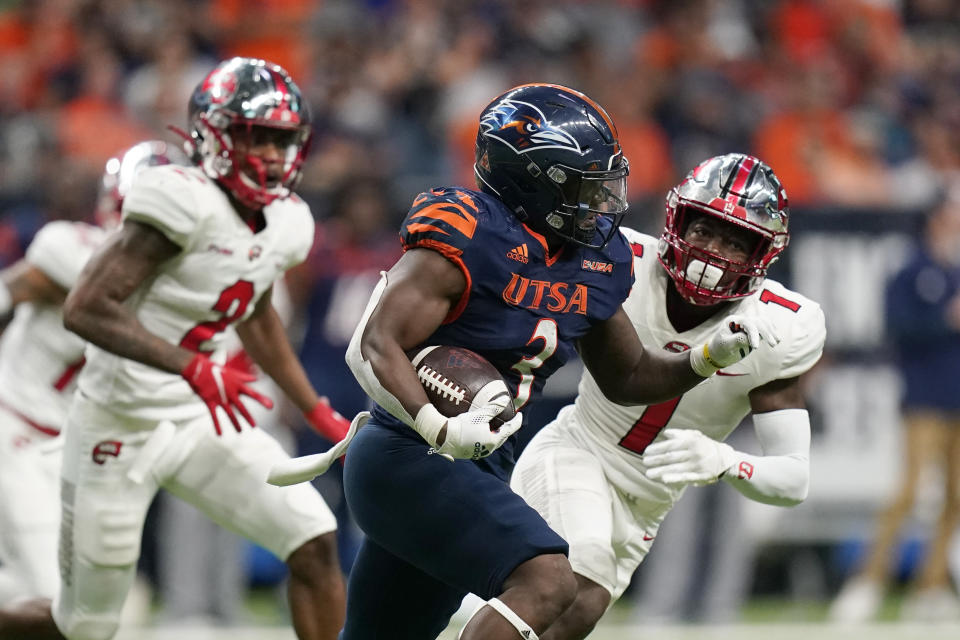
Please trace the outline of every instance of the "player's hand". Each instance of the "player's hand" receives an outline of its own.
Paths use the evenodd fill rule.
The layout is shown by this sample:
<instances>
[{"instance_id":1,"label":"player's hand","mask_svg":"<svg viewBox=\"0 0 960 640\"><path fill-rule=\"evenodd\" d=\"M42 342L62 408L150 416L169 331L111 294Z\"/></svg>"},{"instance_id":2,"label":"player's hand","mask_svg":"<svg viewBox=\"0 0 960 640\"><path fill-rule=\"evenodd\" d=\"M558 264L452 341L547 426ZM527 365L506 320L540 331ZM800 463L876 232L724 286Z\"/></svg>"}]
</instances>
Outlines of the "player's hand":
<instances>
[{"instance_id":1,"label":"player's hand","mask_svg":"<svg viewBox=\"0 0 960 640\"><path fill-rule=\"evenodd\" d=\"M509 421L505 423L496 431L491 431L490 421L504 409L494 404L489 404L476 410L466 412L446 420L446 436L444 442L435 448L437 453L455 458L476 460L490 455L521 427L523 417L519 412Z\"/></svg>"},{"instance_id":2,"label":"player's hand","mask_svg":"<svg viewBox=\"0 0 960 640\"><path fill-rule=\"evenodd\" d=\"M228 355L224 366L245 373L256 376L257 374L257 366L249 355L245 350L241 349Z\"/></svg>"},{"instance_id":3,"label":"player's hand","mask_svg":"<svg viewBox=\"0 0 960 640\"><path fill-rule=\"evenodd\" d=\"M700 348L690 349L690 364L694 371L704 377L709 377L717 371L740 361L760 346L761 341L773 346L779 343L780 338L773 324L766 318L736 314L726 317L719 330Z\"/></svg>"},{"instance_id":4,"label":"player's hand","mask_svg":"<svg viewBox=\"0 0 960 640\"><path fill-rule=\"evenodd\" d=\"M241 425L233 411L237 410L250 426L255 426L254 420L241 401L241 395L248 396L270 410L273 406L271 399L247 385L257 379L253 374L240 371L229 366L223 366L213 363L206 355L197 353L180 374L187 381L195 393L202 398L211 414L217 434L223 435L216 412L217 407L221 407L226 413L237 432L241 432Z\"/></svg>"},{"instance_id":5,"label":"player's hand","mask_svg":"<svg viewBox=\"0 0 960 640\"><path fill-rule=\"evenodd\" d=\"M663 431L661 439L649 445L643 453L642 460L646 467L645 474L648 478L668 484L687 484L704 485L716 482L722 474L735 464L735 452L729 445L713 440L698 430L668 428Z\"/></svg>"},{"instance_id":6,"label":"player's hand","mask_svg":"<svg viewBox=\"0 0 960 640\"><path fill-rule=\"evenodd\" d=\"M315 431L326 439L335 443L342 440L350 428L351 423L331 407L326 397L321 397L312 410L303 416Z\"/></svg>"}]
</instances>

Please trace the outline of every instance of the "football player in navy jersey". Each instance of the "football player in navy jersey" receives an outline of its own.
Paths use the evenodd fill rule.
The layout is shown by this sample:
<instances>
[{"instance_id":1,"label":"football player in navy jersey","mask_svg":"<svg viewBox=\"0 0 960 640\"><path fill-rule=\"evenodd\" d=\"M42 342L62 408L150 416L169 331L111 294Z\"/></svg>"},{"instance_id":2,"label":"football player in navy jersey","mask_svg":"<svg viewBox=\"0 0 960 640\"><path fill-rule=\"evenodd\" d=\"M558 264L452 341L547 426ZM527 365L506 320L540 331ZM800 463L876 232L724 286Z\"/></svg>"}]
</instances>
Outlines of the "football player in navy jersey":
<instances>
[{"instance_id":1,"label":"football player in navy jersey","mask_svg":"<svg viewBox=\"0 0 960 640\"><path fill-rule=\"evenodd\" d=\"M467 593L474 592L487 602L461 633L464 640L536 639L573 601L578 587L567 558L567 543L507 485L514 462L514 434L521 426L523 409L537 397L547 377L578 352L605 395L620 404L646 404L677 397L720 369L742 359L762 341L777 341L768 323L732 315L707 341L684 354L645 350L621 306L633 283L631 246L617 230L625 212L628 167L613 123L603 108L582 93L558 85L528 84L497 96L481 113L474 168L480 190L441 187L419 195L401 226L404 255L381 279L348 348L347 361L362 386L377 404L368 423L356 434L343 472L348 505L367 536L350 575L346 623L340 639L435 639ZM506 407L494 402L451 418L444 417L429 401L405 352L422 345L456 345L478 352L496 366L512 389L517 416L491 432L490 421Z\"/></svg>"}]
</instances>

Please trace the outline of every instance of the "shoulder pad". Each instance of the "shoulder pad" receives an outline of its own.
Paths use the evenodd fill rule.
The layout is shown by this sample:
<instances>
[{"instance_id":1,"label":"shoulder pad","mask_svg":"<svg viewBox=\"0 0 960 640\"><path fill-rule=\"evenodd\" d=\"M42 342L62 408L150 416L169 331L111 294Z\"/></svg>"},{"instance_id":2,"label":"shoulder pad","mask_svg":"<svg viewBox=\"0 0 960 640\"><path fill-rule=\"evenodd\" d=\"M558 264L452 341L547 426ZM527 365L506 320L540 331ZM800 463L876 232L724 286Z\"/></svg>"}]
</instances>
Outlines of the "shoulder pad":
<instances>
[{"instance_id":1,"label":"shoulder pad","mask_svg":"<svg viewBox=\"0 0 960 640\"><path fill-rule=\"evenodd\" d=\"M161 165L143 170L137 177L123 203L122 212L123 220L136 220L157 228L173 242L182 247L186 246L199 221L200 209L197 205L196 187L205 188L212 183L196 168L173 165Z\"/></svg>"},{"instance_id":2,"label":"shoulder pad","mask_svg":"<svg viewBox=\"0 0 960 640\"><path fill-rule=\"evenodd\" d=\"M27 250L25 258L28 263L41 271L64 289L69 289L74 285L85 262L102 241L106 232L101 228L79 222L61 220L48 223L38 231Z\"/></svg>"},{"instance_id":3,"label":"shoulder pad","mask_svg":"<svg viewBox=\"0 0 960 640\"><path fill-rule=\"evenodd\" d=\"M768 314L774 318L777 326L785 329L782 343L777 347L783 354L782 370L779 377L786 378L798 376L811 368L821 357L826 337L825 317L822 309L818 303L794 291L788 289L775 280L767 279L756 294L759 305Z\"/></svg>"},{"instance_id":4,"label":"shoulder pad","mask_svg":"<svg viewBox=\"0 0 960 640\"><path fill-rule=\"evenodd\" d=\"M482 203L471 191L452 188L444 188L422 193L416 197L402 225L400 233L404 250L416 247L425 247L434 249L446 255L460 255L473 238L476 232Z\"/></svg>"}]
</instances>

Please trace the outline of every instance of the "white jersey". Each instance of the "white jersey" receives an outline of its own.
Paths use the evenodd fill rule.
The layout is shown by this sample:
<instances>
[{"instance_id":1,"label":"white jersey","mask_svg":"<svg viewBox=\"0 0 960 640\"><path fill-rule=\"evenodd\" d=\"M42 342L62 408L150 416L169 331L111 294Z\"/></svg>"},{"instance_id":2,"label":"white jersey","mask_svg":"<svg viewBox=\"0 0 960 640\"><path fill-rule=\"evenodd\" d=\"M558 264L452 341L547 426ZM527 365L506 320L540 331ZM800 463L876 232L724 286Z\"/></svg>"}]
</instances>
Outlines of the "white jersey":
<instances>
[{"instance_id":1,"label":"white jersey","mask_svg":"<svg viewBox=\"0 0 960 640\"><path fill-rule=\"evenodd\" d=\"M239 217L223 190L198 168L167 165L144 169L123 202L123 219L141 222L156 227L183 250L131 295L127 303L147 330L171 343L195 350L213 352L213 361L224 362L228 326L248 318L260 297L285 271L305 259L313 242L314 222L308 206L297 196L275 201L263 209L267 226L256 233ZM148 421L188 419L208 412L207 407L181 377L120 356L91 345L87 353L88 362L79 380L80 391L94 401L128 417Z\"/></svg>"},{"instance_id":2,"label":"white jersey","mask_svg":"<svg viewBox=\"0 0 960 640\"><path fill-rule=\"evenodd\" d=\"M774 347L764 343L747 358L719 372L676 399L651 406L620 406L605 398L588 372L581 379L572 419L558 420L557 425L570 431L569 435L600 458L610 480L624 492L643 502L660 504L673 502L683 490L649 480L643 475L642 451L667 427L699 430L711 438L722 442L750 412L749 391L774 380L795 377L809 370L819 359L824 346L826 324L819 304L767 278L760 290L736 303L728 312L770 318L782 341ZM629 229L622 232L635 247L635 284L623 306L644 345L651 349L683 350L706 343L728 314L724 313L688 331L677 333L666 315L666 288L670 283L665 269L657 261L657 239Z\"/></svg>"},{"instance_id":3,"label":"white jersey","mask_svg":"<svg viewBox=\"0 0 960 640\"><path fill-rule=\"evenodd\" d=\"M14 316L0 340L0 403L32 422L54 432L62 426L76 383L76 375L83 365L84 341L64 328L61 306L30 301L17 305ZM42 227L28 248L25 260L67 291L73 287L84 265L107 234L103 229L80 222L54 221Z\"/></svg>"}]
</instances>

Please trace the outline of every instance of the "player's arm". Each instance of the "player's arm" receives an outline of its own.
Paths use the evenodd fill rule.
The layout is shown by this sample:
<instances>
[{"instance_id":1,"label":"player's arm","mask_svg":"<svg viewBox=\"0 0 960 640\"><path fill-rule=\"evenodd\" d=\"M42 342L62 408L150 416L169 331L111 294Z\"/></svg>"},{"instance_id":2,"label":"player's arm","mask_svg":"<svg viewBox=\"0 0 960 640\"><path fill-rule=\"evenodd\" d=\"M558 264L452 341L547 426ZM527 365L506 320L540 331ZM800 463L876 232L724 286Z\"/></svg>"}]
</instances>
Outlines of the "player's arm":
<instances>
[{"instance_id":1,"label":"player's arm","mask_svg":"<svg viewBox=\"0 0 960 640\"><path fill-rule=\"evenodd\" d=\"M607 398L619 404L652 404L673 398L702 382L704 378L692 370L687 353L655 352L644 347L624 310L620 308L607 320L598 324L579 341L578 348L583 362Z\"/></svg>"},{"instance_id":2,"label":"player's arm","mask_svg":"<svg viewBox=\"0 0 960 640\"><path fill-rule=\"evenodd\" d=\"M85 266L64 304L64 323L66 327L86 340L110 352L173 373L180 373L196 354L171 344L146 330L125 302L138 287L155 273L159 266L180 252L180 248L153 226L134 221L127 221L120 230L111 235Z\"/></svg>"},{"instance_id":3,"label":"player's arm","mask_svg":"<svg viewBox=\"0 0 960 640\"><path fill-rule=\"evenodd\" d=\"M802 392L802 376L772 381L751 391L750 396L754 428L763 455L752 455L734 450L734 461L723 476L724 480L747 497L762 503L791 507L806 499L809 487L810 423Z\"/></svg>"},{"instance_id":4,"label":"player's arm","mask_svg":"<svg viewBox=\"0 0 960 640\"><path fill-rule=\"evenodd\" d=\"M519 413L496 432L490 430L489 421L504 409L505 405L489 405L447 419L430 403L405 352L427 340L441 324L465 291L467 281L460 269L439 253L429 249L414 248L407 251L380 281L348 348L347 362L367 394L393 415L413 428L441 454L456 458L475 458L489 455L521 427L523 417Z\"/></svg>"},{"instance_id":5,"label":"player's arm","mask_svg":"<svg viewBox=\"0 0 960 640\"><path fill-rule=\"evenodd\" d=\"M67 328L93 344L118 355L172 373L180 374L208 407L217 433L221 433L216 408L222 407L238 432L242 428L233 411L237 411L253 426L254 421L240 400L242 394L272 408L271 400L246 385L256 379L253 375L215 364L204 354L194 352L170 343L147 330L125 302L140 285L152 277L163 263L180 253L180 247L152 225L128 219L118 232L114 233L85 266L64 304L64 323Z\"/></svg>"},{"instance_id":6,"label":"player's arm","mask_svg":"<svg viewBox=\"0 0 960 640\"><path fill-rule=\"evenodd\" d=\"M763 342L773 345L780 341L773 326L764 318L732 315L727 318L707 343L678 354L647 350L637 336L628 316L622 307L608 319L595 325L578 343L578 349L585 365L607 398L616 403L626 405L657 403L677 397L722 368L737 363Z\"/></svg>"},{"instance_id":7,"label":"player's arm","mask_svg":"<svg viewBox=\"0 0 960 640\"><path fill-rule=\"evenodd\" d=\"M244 350L263 371L274 380L284 393L303 413L308 421L321 435L334 442L341 440L349 428L349 422L332 409L326 399L318 396L290 343L283 323L272 304L272 288L261 296L253 313L250 317L235 327L244 346Z\"/></svg>"},{"instance_id":8,"label":"player's arm","mask_svg":"<svg viewBox=\"0 0 960 640\"><path fill-rule=\"evenodd\" d=\"M395 399L398 407L384 406L392 413L412 426L416 415L429 401L405 352L422 343L437 329L465 290L466 280L462 272L446 258L433 250L416 248L406 252L382 279L371 301L372 308L365 324L361 323L359 339L359 355L369 366L378 384ZM376 394L370 394L375 400L380 401ZM395 409L401 411L401 416L395 413Z\"/></svg>"},{"instance_id":9,"label":"player's arm","mask_svg":"<svg viewBox=\"0 0 960 640\"><path fill-rule=\"evenodd\" d=\"M4 317L18 305L25 302L35 302L56 305L62 304L67 294L67 290L56 282L41 269L31 264L25 259L21 259L0 272L0 318Z\"/></svg>"},{"instance_id":10,"label":"player's arm","mask_svg":"<svg viewBox=\"0 0 960 640\"><path fill-rule=\"evenodd\" d=\"M643 456L647 477L670 484L709 484L721 478L750 499L771 505L793 506L806 499L809 483L810 426L801 391L800 377L774 380L751 391L750 396L755 431L762 449L762 455L754 455L736 450L726 443L718 442L695 429L666 429L660 439L648 447Z\"/></svg>"}]
</instances>

